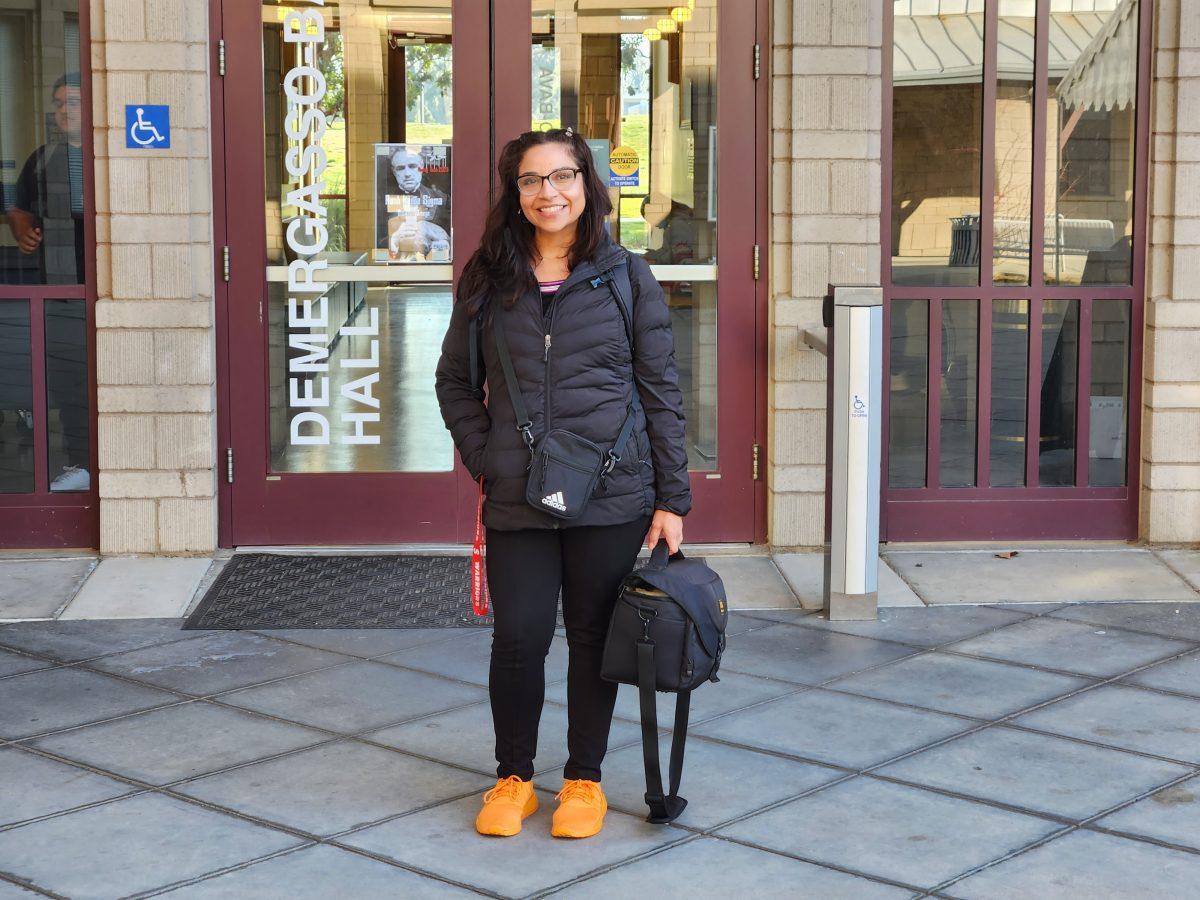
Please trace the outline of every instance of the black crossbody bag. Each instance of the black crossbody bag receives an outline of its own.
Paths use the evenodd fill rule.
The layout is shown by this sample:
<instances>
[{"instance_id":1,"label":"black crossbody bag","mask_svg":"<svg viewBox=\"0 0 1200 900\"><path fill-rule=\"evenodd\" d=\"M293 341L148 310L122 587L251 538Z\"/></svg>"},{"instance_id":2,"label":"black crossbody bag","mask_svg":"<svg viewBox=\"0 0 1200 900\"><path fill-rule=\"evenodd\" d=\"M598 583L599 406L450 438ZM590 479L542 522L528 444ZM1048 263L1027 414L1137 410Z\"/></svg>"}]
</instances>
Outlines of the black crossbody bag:
<instances>
[{"instance_id":1,"label":"black crossbody bag","mask_svg":"<svg viewBox=\"0 0 1200 900\"><path fill-rule=\"evenodd\" d=\"M675 820L688 804L679 794L692 690L706 681L718 681L717 672L726 645L727 599L721 578L701 560L686 559L680 551L669 558L666 540L660 540L653 550L649 564L630 573L624 580L613 611L602 659L601 676L606 680L635 685L638 689L649 823L664 824ZM677 693L669 767L669 790L664 794L659 755L656 692Z\"/></svg>"},{"instance_id":2,"label":"black crossbody bag","mask_svg":"<svg viewBox=\"0 0 1200 900\"><path fill-rule=\"evenodd\" d=\"M608 452L588 439L562 428L551 429L536 443L532 435L532 422L520 392L506 340L501 315L492 316L493 329L505 381L518 422L517 427L531 455L525 499L532 507L565 520L573 520L581 516L597 486L621 460L623 451L633 432L641 405L635 378L631 386L631 395L625 420L616 439ZM590 280L594 288L607 283L620 312L632 354L633 349L632 295L627 259ZM477 383L476 321L471 319L471 383Z\"/></svg>"}]
</instances>

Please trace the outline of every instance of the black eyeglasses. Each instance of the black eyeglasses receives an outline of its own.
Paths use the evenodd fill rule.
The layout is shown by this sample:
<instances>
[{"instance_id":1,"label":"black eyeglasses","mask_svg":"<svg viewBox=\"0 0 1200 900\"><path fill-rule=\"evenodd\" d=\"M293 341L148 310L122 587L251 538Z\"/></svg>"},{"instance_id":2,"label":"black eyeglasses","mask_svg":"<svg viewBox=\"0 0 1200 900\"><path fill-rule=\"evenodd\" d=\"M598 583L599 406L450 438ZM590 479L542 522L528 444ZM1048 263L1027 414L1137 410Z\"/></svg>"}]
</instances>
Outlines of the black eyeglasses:
<instances>
[{"instance_id":1,"label":"black eyeglasses","mask_svg":"<svg viewBox=\"0 0 1200 900\"><path fill-rule=\"evenodd\" d=\"M516 181L519 192L524 195L533 195L540 192L543 181L548 180L557 189L562 190L571 186L582 169L565 167L555 170L547 175L525 174L518 177Z\"/></svg>"}]
</instances>

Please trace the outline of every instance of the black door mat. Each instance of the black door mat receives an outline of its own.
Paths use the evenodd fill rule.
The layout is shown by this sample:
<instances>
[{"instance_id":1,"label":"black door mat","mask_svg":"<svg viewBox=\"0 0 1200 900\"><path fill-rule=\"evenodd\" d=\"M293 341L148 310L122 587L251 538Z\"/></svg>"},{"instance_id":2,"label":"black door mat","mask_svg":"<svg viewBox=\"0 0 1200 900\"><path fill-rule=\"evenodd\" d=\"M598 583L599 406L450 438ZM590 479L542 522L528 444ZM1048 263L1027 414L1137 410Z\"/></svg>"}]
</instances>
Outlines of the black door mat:
<instances>
[{"instance_id":1,"label":"black door mat","mask_svg":"<svg viewBox=\"0 0 1200 900\"><path fill-rule=\"evenodd\" d=\"M471 609L469 582L469 556L362 555L296 555L249 553L233 555L182 627L187 630L218 629L414 628L492 626L492 617L476 617Z\"/></svg>"}]
</instances>

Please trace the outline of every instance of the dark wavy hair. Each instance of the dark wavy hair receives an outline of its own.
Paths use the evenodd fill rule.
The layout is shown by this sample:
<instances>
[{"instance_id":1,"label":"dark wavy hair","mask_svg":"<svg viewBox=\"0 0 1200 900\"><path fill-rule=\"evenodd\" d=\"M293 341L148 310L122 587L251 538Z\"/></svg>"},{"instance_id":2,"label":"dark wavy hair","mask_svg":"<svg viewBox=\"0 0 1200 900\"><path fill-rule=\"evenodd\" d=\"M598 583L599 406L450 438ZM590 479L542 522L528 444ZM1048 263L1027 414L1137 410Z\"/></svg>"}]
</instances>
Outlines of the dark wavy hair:
<instances>
[{"instance_id":1,"label":"dark wavy hair","mask_svg":"<svg viewBox=\"0 0 1200 900\"><path fill-rule=\"evenodd\" d=\"M472 316L477 314L489 296L501 298L506 307L511 307L525 290L535 287L536 281L531 264L534 256L534 226L521 214L520 197L516 182L522 157L528 149L539 144L560 143L568 147L583 180L586 206L577 223L576 236L568 256L569 269L593 257L606 234L606 220L613 210L609 195L596 169L590 149L582 137L570 130L552 129L545 131L529 131L508 142L501 152L497 167L500 190L487 215L481 242L464 267L456 292L457 302L467 302Z\"/></svg>"}]
</instances>

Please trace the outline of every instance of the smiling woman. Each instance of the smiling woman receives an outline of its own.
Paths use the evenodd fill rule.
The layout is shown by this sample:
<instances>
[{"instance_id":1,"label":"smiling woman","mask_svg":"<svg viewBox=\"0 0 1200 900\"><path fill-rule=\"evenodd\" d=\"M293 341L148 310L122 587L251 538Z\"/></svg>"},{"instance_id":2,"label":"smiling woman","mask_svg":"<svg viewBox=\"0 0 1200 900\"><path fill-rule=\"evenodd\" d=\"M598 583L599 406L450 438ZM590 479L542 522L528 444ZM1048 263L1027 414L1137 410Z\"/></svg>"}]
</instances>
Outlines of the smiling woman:
<instances>
[{"instance_id":1,"label":"smiling woman","mask_svg":"<svg viewBox=\"0 0 1200 900\"><path fill-rule=\"evenodd\" d=\"M613 207L588 145L570 129L527 132L504 146L498 165L499 195L487 216L483 239L464 270L437 371L437 390L443 416L464 464L488 495L484 506L489 587L495 622L489 680L497 750L497 785L485 795L475 828L482 834L512 836L537 806L531 779L544 687L544 663L553 635L560 593L570 655L568 679L569 754L551 833L558 837L589 837L600 832L607 806L599 781L617 686L599 677L602 651L618 587L631 569L643 540L677 551L691 504L683 415L668 307L647 263L610 239L606 224ZM481 370L489 386L486 399L478 376Z\"/></svg>"}]
</instances>

